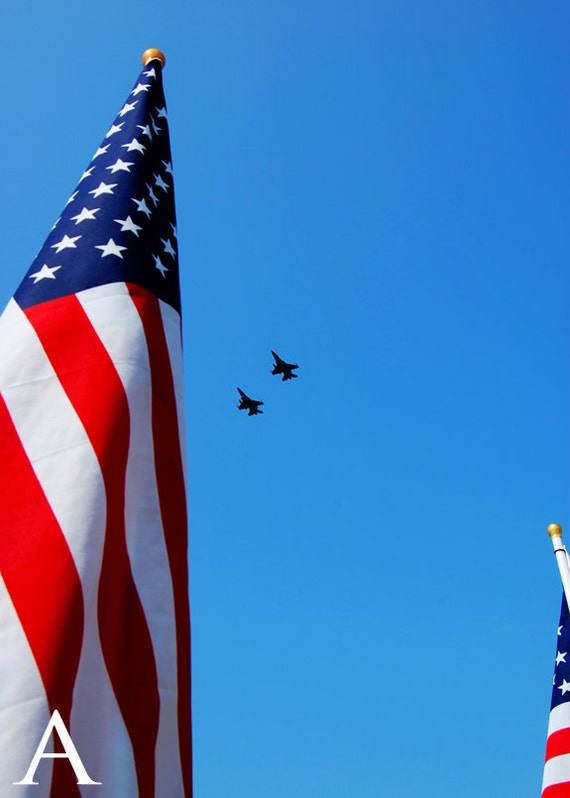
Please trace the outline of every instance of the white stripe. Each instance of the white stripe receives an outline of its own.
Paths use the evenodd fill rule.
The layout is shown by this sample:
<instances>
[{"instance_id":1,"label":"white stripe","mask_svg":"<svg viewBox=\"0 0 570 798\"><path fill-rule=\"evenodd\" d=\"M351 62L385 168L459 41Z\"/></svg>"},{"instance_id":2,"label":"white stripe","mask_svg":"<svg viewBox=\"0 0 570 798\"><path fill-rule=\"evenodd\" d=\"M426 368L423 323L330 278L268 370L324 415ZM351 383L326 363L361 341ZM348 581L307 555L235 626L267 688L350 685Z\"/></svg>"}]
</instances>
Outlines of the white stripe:
<instances>
[{"instance_id":1,"label":"white stripe","mask_svg":"<svg viewBox=\"0 0 570 798\"><path fill-rule=\"evenodd\" d=\"M50 792L52 761L44 759L38 771L38 786L13 786L14 782L23 779L29 767L43 731L47 725L50 715L40 675L27 640L4 582L0 574L0 793L3 798L48 798Z\"/></svg>"},{"instance_id":2,"label":"white stripe","mask_svg":"<svg viewBox=\"0 0 570 798\"><path fill-rule=\"evenodd\" d=\"M128 550L133 574L150 632L157 669L161 711L156 753L156 795L172 798L184 795L179 755L177 712L176 638L172 580L162 524L156 480L152 424L152 397L150 367L144 329L138 312L123 284L113 284L104 287L80 292L78 298L112 360L126 392L129 406L131 436L126 478L125 518Z\"/></svg>"},{"instance_id":3,"label":"white stripe","mask_svg":"<svg viewBox=\"0 0 570 798\"><path fill-rule=\"evenodd\" d=\"M163 323L169 354L176 398L181 452L185 486L187 482L186 439L186 425L184 399L184 389L183 358L181 336L181 319L176 310L169 305L161 301L160 306Z\"/></svg>"},{"instance_id":4,"label":"white stripe","mask_svg":"<svg viewBox=\"0 0 570 798\"><path fill-rule=\"evenodd\" d=\"M562 729L570 728L570 702L565 702L558 705L552 709L549 717L548 732L548 736L553 733Z\"/></svg>"},{"instance_id":5,"label":"white stripe","mask_svg":"<svg viewBox=\"0 0 570 798\"><path fill-rule=\"evenodd\" d=\"M570 754L566 754L560 756L554 757L547 761L544 768L542 790L549 786L565 782L570 782Z\"/></svg>"},{"instance_id":6,"label":"white stripe","mask_svg":"<svg viewBox=\"0 0 570 798\"><path fill-rule=\"evenodd\" d=\"M85 611L84 637L73 699L70 733L90 777L105 784L109 798L119 798L136 790L136 778L130 742L106 671L99 640L97 618L97 593L105 528L105 492L98 463L84 429L60 383L32 327L16 303L12 300L2 317L3 326L0 330L0 387L23 446L68 544L81 580ZM43 717L34 723L38 740L46 726Z\"/></svg>"}]
</instances>

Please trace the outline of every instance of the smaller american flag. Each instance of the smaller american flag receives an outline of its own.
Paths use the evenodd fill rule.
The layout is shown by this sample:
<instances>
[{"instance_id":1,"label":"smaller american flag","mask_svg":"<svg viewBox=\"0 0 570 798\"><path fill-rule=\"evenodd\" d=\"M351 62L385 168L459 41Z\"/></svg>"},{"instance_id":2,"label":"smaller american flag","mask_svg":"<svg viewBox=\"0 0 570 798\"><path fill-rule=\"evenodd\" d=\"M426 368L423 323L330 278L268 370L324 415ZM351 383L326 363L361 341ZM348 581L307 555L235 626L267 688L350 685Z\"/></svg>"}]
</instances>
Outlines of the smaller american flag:
<instances>
[{"instance_id":1,"label":"smaller american flag","mask_svg":"<svg viewBox=\"0 0 570 798\"><path fill-rule=\"evenodd\" d=\"M563 595L558 634L553 685L542 790L542 798L569 798L570 794L570 615L564 593Z\"/></svg>"}]
</instances>

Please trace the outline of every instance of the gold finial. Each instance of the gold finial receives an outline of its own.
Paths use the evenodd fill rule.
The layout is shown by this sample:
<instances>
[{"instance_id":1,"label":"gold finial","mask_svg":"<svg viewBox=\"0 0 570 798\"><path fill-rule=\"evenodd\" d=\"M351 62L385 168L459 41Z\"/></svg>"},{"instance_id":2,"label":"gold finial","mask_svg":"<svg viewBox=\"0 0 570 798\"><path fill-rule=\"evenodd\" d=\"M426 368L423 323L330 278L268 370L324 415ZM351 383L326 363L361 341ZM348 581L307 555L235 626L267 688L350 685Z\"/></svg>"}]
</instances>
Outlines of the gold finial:
<instances>
[{"instance_id":1,"label":"gold finial","mask_svg":"<svg viewBox=\"0 0 570 798\"><path fill-rule=\"evenodd\" d=\"M159 60L163 68L164 68L166 60L165 55L159 50L155 48L148 48L143 54L142 59L142 63L144 67L152 60Z\"/></svg>"},{"instance_id":2,"label":"gold finial","mask_svg":"<svg viewBox=\"0 0 570 798\"><path fill-rule=\"evenodd\" d=\"M548 535L552 538L557 537L562 537L562 530L561 526L555 523L551 523L547 528Z\"/></svg>"}]
</instances>

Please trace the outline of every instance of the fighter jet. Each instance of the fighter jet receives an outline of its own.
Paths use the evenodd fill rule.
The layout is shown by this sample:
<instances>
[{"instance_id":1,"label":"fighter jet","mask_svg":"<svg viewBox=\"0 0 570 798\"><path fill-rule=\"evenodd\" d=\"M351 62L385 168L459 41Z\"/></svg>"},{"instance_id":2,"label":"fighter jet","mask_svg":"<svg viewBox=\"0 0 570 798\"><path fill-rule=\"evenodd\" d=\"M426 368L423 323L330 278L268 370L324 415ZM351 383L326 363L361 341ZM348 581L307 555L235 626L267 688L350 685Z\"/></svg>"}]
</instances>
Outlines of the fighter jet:
<instances>
[{"instance_id":1,"label":"fighter jet","mask_svg":"<svg viewBox=\"0 0 570 798\"><path fill-rule=\"evenodd\" d=\"M259 409L259 406L264 404L263 401L254 400L250 398L238 387L237 389L240 395L240 401L237 407L239 410L248 409L248 415L250 416L263 413L263 411Z\"/></svg>"},{"instance_id":2,"label":"fighter jet","mask_svg":"<svg viewBox=\"0 0 570 798\"><path fill-rule=\"evenodd\" d=\"M272 372L273 375L282 374L282 381L284 381L299 377L291 371L300 367L296 364L290 364L281 359L272 349L271 351L275 361L275 363Z\"/></svg>"}]
</instances>

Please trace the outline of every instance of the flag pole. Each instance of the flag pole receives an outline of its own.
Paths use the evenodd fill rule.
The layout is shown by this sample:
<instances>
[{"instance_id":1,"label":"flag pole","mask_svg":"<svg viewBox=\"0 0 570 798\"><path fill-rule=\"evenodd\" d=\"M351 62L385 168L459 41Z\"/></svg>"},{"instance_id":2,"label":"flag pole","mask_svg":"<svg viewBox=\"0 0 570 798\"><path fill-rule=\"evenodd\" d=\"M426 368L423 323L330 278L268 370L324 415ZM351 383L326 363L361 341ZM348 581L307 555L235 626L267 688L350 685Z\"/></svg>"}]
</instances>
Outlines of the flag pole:
<instances>
[{"instance_id":1,"label":"flag pole","mask_svg":"<svg viewBox=\"0 0 570 798\"><path fill-rule=\"evenodd\" d=\"M560 525L553 523L547 527L547 532L551 539L553 546L560 574L567 603L570 608L570 566L567 551L562 541L562 529Z\"/></svg>"}]
</instances>

